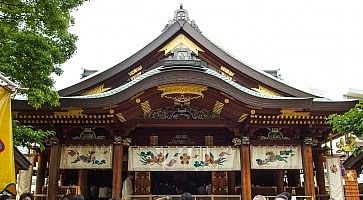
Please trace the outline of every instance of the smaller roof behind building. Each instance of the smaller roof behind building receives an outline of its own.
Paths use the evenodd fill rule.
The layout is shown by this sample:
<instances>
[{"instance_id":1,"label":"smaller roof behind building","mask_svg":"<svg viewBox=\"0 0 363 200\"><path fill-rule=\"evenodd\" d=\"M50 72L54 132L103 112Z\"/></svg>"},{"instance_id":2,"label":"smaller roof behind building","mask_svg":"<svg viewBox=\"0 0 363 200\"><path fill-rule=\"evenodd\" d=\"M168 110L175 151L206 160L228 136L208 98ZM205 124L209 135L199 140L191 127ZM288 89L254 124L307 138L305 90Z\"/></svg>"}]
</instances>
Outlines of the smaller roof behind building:
<instances>
[{"instance_id":1,"label":"smaller roof behind building","mask_svg":"<svg viewBox=\"0 0 363 200\"><path fill-rule=\"evenodd\" d=\"M351 169L356 170L357 174L360 174L362 172L363 158L363 153L358 154L360 155L354 156L356 155L351 155L343 164L344 168L349 169Z\"/></svg>"},{"instance_id":2,"label":"smaller roof behind building","mask_svg":"<svg viewBox=\"0 0 363 200\"><path fill-rule=\"evenodd\" d=\"M14 156L16 168L19 170L28 170L28 169L31 164L27 158L15 147L14 148Z\"/></svg>"}]
</instances>

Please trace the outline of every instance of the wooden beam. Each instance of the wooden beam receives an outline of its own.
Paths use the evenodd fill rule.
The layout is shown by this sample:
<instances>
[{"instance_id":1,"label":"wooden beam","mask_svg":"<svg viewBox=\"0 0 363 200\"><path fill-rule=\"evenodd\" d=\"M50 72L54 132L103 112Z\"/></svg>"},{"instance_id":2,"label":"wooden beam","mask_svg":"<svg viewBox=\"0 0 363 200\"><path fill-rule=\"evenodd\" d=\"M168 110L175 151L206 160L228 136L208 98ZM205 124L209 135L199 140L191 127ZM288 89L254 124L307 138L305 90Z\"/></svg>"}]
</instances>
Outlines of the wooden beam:
<instances>
[{"instance_id":1,"label":"wooden beam","mask_svg":"<svg viewBox=\"0 0 363 200\"><path fill-rule=\"evenodd\" d=\"M315 195L314 178L313 161L312 152L312 148L311 144L304 144L302 149L303 159L304 179L304 183L305 195L307 196L311 196L311 198L307 198L307 199L311 200L315 199Z\"/></svg>"},{"instance_id":2,"label":"wooden beam","mask_svg":"<svg viewBox=\"0 0 363 200\"><path fill-rule=\"evenodd\" d=\"M251 172L250 153L250 148L249 141L243 142L244 141L242 138L242 142L240 156L241 168L241 172L242 198L244 200L250 200L252 199L251 186Z\"/></svg>"},{"instance_id":3,"label":"wooden beam","mask_svg":"<svg viewBox=\"0 0 363 200\"><path fill-rule=\"evenodd\" d=\"M60 164L60 159L61 147L59 143L58 145L58 141L51 145L50 161L49 168L49 182L47 190L47 200L58 200L58 184L59 174L60 168L59 170Z\"/></svg>"},{"instance_id":4,"label":"wooden beam","mask_svg":"<svg viewBox=\"0 0 363 200\"><path fill-rule=\"evenodd\" d=\"M221 120L217 119L213 120L164 120L144 119L139 119L136 123L135 127L150 128L168 128L166 127L175 128L228 128L233 129L233 126L237 124L235 123L221 119Z\"/></svg>"},{"instance_id":5,"label":"wooden beam","mask_svg":"<svg viewBox=\"0 0 363 200\"><path fill-rule=\"evenodd\" d=\"M121 198L122 180L122 171L123 165L122 167L123 151L123 145L121 144L121 140L119 137L115 137L115 142L113 146L113 172L112 191L112 197L117 197Z\"/></svg>"},{"instance_id":6,"label":"wooden beam","mask_svg":"<svg viewBox=\"0 0 363 200\"><path fill-rule=\"evenodd\" d=\"M269 146L282 145L299 145L299 146L301 145L301 141L295 140L251 140L251 144L254 145L265 145Z\"/></svg>"}]
</instances>

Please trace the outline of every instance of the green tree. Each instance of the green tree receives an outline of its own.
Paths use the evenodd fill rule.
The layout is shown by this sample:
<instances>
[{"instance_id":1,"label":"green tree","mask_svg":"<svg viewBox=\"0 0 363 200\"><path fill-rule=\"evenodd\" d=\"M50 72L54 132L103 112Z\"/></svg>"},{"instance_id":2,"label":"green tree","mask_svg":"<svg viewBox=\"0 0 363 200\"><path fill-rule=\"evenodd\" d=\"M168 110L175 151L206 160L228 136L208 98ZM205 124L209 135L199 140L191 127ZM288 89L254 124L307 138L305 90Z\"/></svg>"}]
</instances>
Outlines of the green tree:
<instances>
[{"instance_id":1,"label":"green tree","mask_svg":"<svg viewBox=\"0 0 363 200\"><path fill-rule=\"evenodd\" d=\"M53 131L34 130L32 126L28 125L21 125L16 121L14 119L12 129L13 127L14 141L14 145L19 146L30 148L39 148L41 151L45 149L45 141L51 137L55 136L55 132Z\"/></svg>"},{"instance_id":2,"label":"green tree","mask_svg":"<svg viewBox=\"0 0 363 200\"><path fill-rule=\"evenodd\" d=\"M60 75L62 72L60 65L70 58L76 49L76 36L68 32L69 27L75 23L70 13L81 5L85 0L0 0L0 72L9 77L14 82L20 86L20 93L28 97L28 103L35 108L40 108L43 104L48 103L53 106L59 105L59 97L57 92L54 87L54 82L52 75ZM31 126L20 125L17 121L13 121L14 145L27 147L38 146L42 151L46 139L55 135L53 131L34 130Z\"/></svg>"},{"instance_id":3,"label":"green tree","mask_svg":"<svg viewBox=\"0 0 363 200\"><path fill-rule=\"evenodd\" d=\"M21 87L20 92L28 97L28 103L36 108L40 108L44 103L48 103L53 106L59 105L59 97L57 92L54 87L53 74L60 75L62 72L60 65L70 58L76 49L76 35L69 33L68 28L75 23L70 13L81 5L85 0L0 0L0 71Z\"/></svg>"},{"instance_id":4,"label":"green tree","mask_svg":"<svg viewBox=\"0 0 363 200\"><path fill-rule=\"evenodd\" d=\"M328 123L332 125L333 129L334 132L347 135L347 134L351 134L359 138L363 138L363 100L362 100L353 108L349 110L349 111L345 113L340 115L334 114L329 116L328 119ZM358 146L354 149L354 153L357 154L363 152L363 147Z\"/></svg>"}]
</instances>

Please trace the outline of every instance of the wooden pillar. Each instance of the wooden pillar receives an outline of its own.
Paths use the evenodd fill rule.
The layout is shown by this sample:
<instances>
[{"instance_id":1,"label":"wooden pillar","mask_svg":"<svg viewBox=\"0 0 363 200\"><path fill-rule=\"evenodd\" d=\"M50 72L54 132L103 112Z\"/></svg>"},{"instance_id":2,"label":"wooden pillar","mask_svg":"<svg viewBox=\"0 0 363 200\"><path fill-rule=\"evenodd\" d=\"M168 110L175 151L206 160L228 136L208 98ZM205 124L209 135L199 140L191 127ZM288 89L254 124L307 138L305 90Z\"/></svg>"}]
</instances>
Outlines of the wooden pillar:
<instances>
[{"instance_id":1,"label":"wooden pillar","mask_svg":"<svg viewBox=\"0 0 363 200\"><path fill-rule=\"evenodd\" d=\"M313 198L309 198L307 199L315 200L315 196L314 179L313 160L312 151L312 138L308 137L304 139L304 143L302 151L303 156L303 160L304 180L304 184L305 194L306 196L310 196Z\"/></svg>"},{"instance_id":2,"label":"wooden pillar","mask_svg":"<svg viewBox=\"0 0 363 200\"><path fill-rule=\"evenodd\" d=\"M85 169L80 169L78 172L78 185L80 186L80 190L79 194L83 195L84 196L88 195L87 194L87 187L88 175L88 171Z\"/></svg>"},{"instance_id":3,"label":"wooden pillar","mask_svg":"<svg viewBox=\"0 0 363 200\"><path fill-rule=\"evenodd\" d=\"M236 184L235 181L235 171L229 171L227 172L228 176L228 194L235 194L235 191L234 193Z\"/></svg>"},{"instance_id":4,"label":"wooden pillar","mask_svg":"<svg viewBox=\"0 0 363 200\"><path fill-rule=\"evenodd\" d=\"M61 147L59 143L58 144L58 139L51 139L51 150L50 154L49 171L49 182L47 190L47 200L58 200L58 185L60 161Z\"/></svg>"},{"instance_id":5,"label":"wooden pillar","mask_svg":"<svg viewBox=\"0 0 363 200\"><path fill-rule=\"evenodd\" d=\"M213 146L214 144L214 137L212 136L205 136L205 146Z\"/></svg>"},{"instance_id":6,"label":"wooden pillar","mask_svg":"<svg viewBox=\"0 0 363 200\"><path fill-rule=\"evenodd\" d=\"M319 195L327 195L325 187L325 183L324 166L324 158L323 153L318 153L318 154L316 158L316 175L317 183L319 190ZM326 200L328 199L327 197L329 196L323 196L325 197L320 197L320 200Z\"/></svg>"},{"instance_id":7,"label":"wooden pillar","mask_svg":"<svg viewBox=\"0 0 363 200\"><path fill-rule=\"evenodd\" d=\"M151 137L150 135L150 146L158 146L159 142L158 143L159 139L158 141L158 136L156 136L152 135Z\"/></svg>"},{"instance_id":8,"label":"wooden pillar","mask_svg":"<svg viewBox=\"0 0 363 200\"><path fill-rule=\"evenodd\" d=\"M241 172L241 181L242 199L245 200L250 200L252 199L251 186L251 170L250 155L250 151L249 138L247 137L242 137L241 152L240 152Z\"/></svg>"},{"instance_id":9,"label":"wooden pillar","mask_svg":"<svg viewBox=\"0 0 363 200\"><path fill-rule=\"evenodd\" d=\"M117 197L121 198L122 182L122 174L123 150L122 139L120 136L116 136L114 139L113 152L113 172L112 191L112 197Z\"/></svg>"},{"instance_id":10,"label":"wooden pillar","mask_svg":"<svg viewBox=\"0 0 363 200\"><path fill-rule=\"evenodd\" d=\"M283 192L284 190L284 172L286 171L282 170L275 170L275 184L277 188L277 193L279 194Z\"/></svg>"},{"instance_id":11,"label":"wooden pillar","mask_svg":"<svg viewBox=\"0 0 363 200\"><path fill-rule=\"evenodd\" d=\"M47 156L44 152L40 152L38 156L38 164L36 181L36 185L35 194L41 194L42 192L42 188L45 184L45 177L47 161ZM37 200L41 198L36 197Z\"/></svg>"}]
</instances>

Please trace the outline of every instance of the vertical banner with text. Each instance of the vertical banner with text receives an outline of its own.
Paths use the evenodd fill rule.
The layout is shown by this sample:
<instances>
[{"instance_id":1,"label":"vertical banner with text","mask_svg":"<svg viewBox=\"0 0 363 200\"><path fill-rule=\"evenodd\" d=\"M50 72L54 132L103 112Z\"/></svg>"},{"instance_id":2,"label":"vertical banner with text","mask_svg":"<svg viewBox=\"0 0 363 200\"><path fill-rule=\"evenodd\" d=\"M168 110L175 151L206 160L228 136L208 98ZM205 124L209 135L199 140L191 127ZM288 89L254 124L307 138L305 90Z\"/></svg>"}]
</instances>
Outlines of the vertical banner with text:
<instances>
[{"instance_id":1,"label":"vertical banner with text","mask_svg":"<svg viewBox=\"0 0 363 200\"><path fill-rule=\"evenodd\" d=\"M15 166L14 155L13 136L12 129L11 106L11 102L10 91L1 86L0 87L0 164L1 168L0 173L0 194L2 191L6 191L16 196L15 177Z\"/></svg>"},{"instance_id":2,"label":"vertical banner with text","mask_svg":"<svg viewBox=\"0 0 363 200\"><path fill-rule=\"evenodd\" d=\"M340 157L337 157L330 156L326 157L326 165L328 173L329 188L330 194L330 198L333 199L341 199L343 200L344 198L343 181L342 183L343 176L342 178L341 168Z\"/></svg>"}]
</instances>

